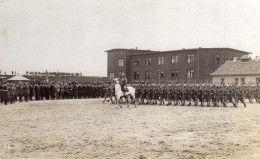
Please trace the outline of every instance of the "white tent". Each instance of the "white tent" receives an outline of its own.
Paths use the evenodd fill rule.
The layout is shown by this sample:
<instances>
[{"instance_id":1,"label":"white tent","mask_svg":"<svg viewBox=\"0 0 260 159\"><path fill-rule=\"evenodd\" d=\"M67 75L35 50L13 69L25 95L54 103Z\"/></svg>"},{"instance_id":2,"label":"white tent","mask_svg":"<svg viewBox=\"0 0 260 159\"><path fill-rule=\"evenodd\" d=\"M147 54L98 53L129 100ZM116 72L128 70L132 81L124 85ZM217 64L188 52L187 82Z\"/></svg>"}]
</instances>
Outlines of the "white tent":
<instances>
[{"instance_id":1,"label":"white tent","mask_svg":"<svg viewBox=\"0 0 260 159\"><path fill-rule=\"evenodd\" d=\"M27 82L31 80L22 76L15 76L13 77L9 79L8 78L8 82Z\"/></svg>"}]
</instances>

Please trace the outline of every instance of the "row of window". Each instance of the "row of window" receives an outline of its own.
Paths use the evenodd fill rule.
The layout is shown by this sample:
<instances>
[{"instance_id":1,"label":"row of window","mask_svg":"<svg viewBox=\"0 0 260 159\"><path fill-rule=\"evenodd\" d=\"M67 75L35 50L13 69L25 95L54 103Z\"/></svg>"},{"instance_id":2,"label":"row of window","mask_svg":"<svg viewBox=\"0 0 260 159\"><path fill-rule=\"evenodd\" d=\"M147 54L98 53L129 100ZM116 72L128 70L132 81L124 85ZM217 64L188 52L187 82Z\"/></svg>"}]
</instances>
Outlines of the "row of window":
<instances>
[{"instance_id":1,"label":"row of window","mask_svg":"<svg viewBox=\"0 0 260 159\"><path fill-rule=\"evenodd\" d=\"M241 84L245 84L245 78L235 78L234 81L237 85L238 84L240 83ZM225 78L221 78L221 83L225 83ZM260 83L260 78L256 78L256 83Z\"/></svg>"},{"instance_id":2,"label":"row of window","mask_svg":"<svg viewBox=\"0 0 260 159\"><path fill-rule=\"evenodd\" d=\"M194 55L187 55L187 63L193 63L194 61ZM163 65L165 60L164 59L166 58L162 57L158 57L158 65ZM174 63L178 63L178 58L179 60L178 56L172 56L171 63L174 64ZM145 65L151 65L152 60L151 57L149 57L145 59ZM134 65L136 66L140 64L140 60L138 59L134 59Z\"/></svg>"},{"instance_id":3,"label":"row of window","mask_svg":"<svg viewBox=\"0 0 260 159\"><path fill-rule=\"evenodd\" d=\"M187 63L193 63L195 59L194 55L187 55ZM174 64L178 63L179 60L178 56L172 56L171 63ZM151 57L149 57L145 59L145 65L147 66L151 65L152 60ZM158 57L158 65L163 65L164 63L164 57ZM124 65L124 61L123 59L119 59L118 61L118 65L119 67L123 67ZM137 66L140 64L140 60L138 59L134 59L134 65ZM221 59L220 56L221 55L216 55L216 61L219 63ZM225 61L229 60L229 56L225 55L223 55L223 60ZM236 57L232 56L231 55L230 60L233 60L235 58L239 59L241 57Z\"/></svg>"},{"instance_id":4,"label":"row of window","mask_svg":"<svg viewBox=\"0 0 260 159\"><path fill-rule=\"evenodd\" d=\"M187 69L187 78L189 79L193 79L194 77L194 73L195 73L193 69L189 69L188 71ZM174 78L178 78L179 74L179 71L177 70L172 70L171 73L171 78L176 79ZM157 79L164 79L164 71L158 70L157 73ZM151 71L145 71L145 79L151 79ZM140 73L138 72L134 72L134 80L139 80L140 78Z\"/></svg>"}]
</instances>

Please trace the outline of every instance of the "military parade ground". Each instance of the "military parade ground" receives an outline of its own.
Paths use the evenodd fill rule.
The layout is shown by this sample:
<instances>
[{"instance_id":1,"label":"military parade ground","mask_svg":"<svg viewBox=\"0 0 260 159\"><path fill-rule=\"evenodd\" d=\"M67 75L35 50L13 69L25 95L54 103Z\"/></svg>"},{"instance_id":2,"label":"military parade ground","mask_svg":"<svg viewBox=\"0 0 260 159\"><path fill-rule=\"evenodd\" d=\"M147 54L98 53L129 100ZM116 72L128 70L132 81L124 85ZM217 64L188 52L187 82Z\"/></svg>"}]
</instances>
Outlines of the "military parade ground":
<instances>
[{"instance_id":1,"label":"military parade ground","mask_svg":"<svg viewBox=\"0 0 260 159\"><path fill-rule=\"evenodd\" d=\"M226 107L177 106L139 105L135 108L131 104L128 109L124 103L122 108L115 108L115 105L110 103L102 103L103 98L95 99L77 99L55 100L48 100L24 102L16 102L11 105L0 104L0 114L1 118L0 123L0 158L6 159L21 158L43 158L48 159L79 158L79 159L92 158L189 158L259 158L260 138L259 140L260 129L259 125L260 119L260 109L259 104L255 103L251 104L246 100L247 107L245 109L241 103L236 109L230 102Z\"/></svg>"}]
</instances>

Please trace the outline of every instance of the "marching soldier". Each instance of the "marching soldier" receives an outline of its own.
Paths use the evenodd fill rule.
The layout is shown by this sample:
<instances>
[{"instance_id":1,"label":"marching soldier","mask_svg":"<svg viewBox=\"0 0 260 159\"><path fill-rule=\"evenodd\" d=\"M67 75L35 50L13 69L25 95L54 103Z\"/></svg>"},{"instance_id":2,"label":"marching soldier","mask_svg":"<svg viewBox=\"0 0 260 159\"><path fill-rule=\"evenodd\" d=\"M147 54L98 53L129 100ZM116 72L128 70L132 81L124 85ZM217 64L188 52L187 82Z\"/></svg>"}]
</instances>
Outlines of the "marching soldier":
<instances>
[{"instance_id":1,"label":"marching soldier","mask_svg":"<svg viewBox=\"0 0 260 159\"><path fill-rule=\"evenodd\" d=\"M36 101L40 100L40 88L38 84L37 83L34 85L35 99L36 100L38 100Z\"/></svg>"},{"instance_id":2,"label":"marching soldier","mask_svg":"<svg viewBox=\"0 0 260 159\"><path fill-rule=\"evenodd\" d=\"M104 98L103 103L105 103L106 99L109 98L107 102L109 102L109 100L110 98L112 102L111 93L111 86L110 88L111 83L110 82L106 85L105 86L105 93L106 91L105 96L105 100Z\"/></svg>"},{"instance_id":3,"label":"marching soldier","mask_svg":"<svg viewBox=\"0 0 260 159\"><path fill-rule=\"evenodd\" d=\"M30 92L30 88L28 84L29 83L25 83L23 89L22 88L24 98L27 103L28 101L29 94Z\"/></svg>"},{"instance_id":4,"label":"marching soldier","mask_svg":"<svg viewBox=\"0 0 260 159\"><path fill-rule=\"evenodd\" d=\"M245 108L246 106L246 104L245 104L243 96L244 94L243 88L238 88L236 92L235 93L235 102L237 107L239 101L241 101L241 104L242 102Z\"/></svg>"},{"instance_id":5,"label":"marching soldier","mask_svg":"<svg viewBox=\"0 0 260 159\"><path fill-rule=\"evenodd\" d=\"M19 98L19 102L22 102L23 94L23 87L22 83L19 83L17 89L17 93Z\"/></svg>"}]
</instances>

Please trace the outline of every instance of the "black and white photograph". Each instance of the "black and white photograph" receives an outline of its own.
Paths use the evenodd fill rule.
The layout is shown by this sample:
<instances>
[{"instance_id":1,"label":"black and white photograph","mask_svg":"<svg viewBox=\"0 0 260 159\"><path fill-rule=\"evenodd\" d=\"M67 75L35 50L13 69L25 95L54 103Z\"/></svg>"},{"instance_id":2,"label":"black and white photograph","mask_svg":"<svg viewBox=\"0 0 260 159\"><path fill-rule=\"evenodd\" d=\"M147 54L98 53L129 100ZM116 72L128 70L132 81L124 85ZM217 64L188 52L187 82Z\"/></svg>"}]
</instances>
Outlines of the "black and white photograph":
<instances>
[{"instance_id":1,"label":"black and white photograph","mask_svg":"<svg viewBox=\"0 0 260 159\"><path fill-rule=\"evenodd\" d=\"M255 0L0 0L0 159L260 159L260 0Z\"/></svg>"}]
</instances>

